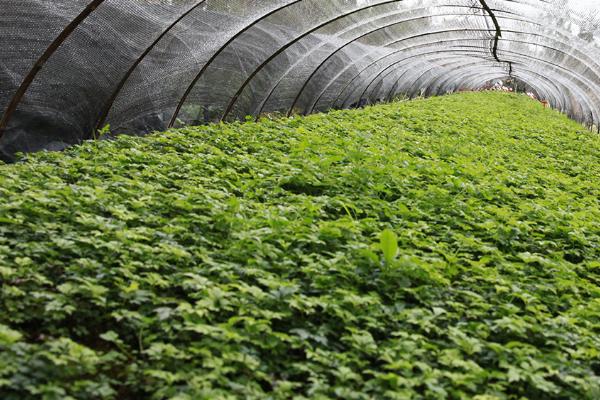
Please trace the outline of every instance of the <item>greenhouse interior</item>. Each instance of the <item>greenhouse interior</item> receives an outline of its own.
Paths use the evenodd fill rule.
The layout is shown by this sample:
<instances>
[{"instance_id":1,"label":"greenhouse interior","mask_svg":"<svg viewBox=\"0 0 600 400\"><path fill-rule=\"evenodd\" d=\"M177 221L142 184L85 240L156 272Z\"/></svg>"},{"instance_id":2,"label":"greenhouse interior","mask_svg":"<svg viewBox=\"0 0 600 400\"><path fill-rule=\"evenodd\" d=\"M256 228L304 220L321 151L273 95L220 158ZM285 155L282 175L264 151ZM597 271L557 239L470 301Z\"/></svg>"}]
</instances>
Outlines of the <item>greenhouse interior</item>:
<instances>
[{"instance_id":1,"label":"greenhouse interior","mask_svg":"<svg viewBox=\"0 0 600 400\"><path fill-rule=\"evenodd\" d=\"M0 400L45 399L351 399L600 400L600 3L596 0L0 0Z\"/></svg>"}]
</instances>

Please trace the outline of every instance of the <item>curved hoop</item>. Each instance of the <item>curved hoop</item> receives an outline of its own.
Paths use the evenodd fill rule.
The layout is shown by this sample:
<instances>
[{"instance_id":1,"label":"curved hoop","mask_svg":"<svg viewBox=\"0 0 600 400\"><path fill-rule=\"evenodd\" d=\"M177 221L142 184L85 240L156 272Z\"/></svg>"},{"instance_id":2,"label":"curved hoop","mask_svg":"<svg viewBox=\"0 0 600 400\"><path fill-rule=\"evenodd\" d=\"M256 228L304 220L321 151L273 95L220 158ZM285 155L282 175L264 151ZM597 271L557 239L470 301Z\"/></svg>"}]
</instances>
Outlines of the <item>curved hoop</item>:
<instances>
[{"instance_id":1,"label":"curved hoop","mask_svg":"<svg viewBox=\"0 0 600 400\"><path fill-rule=\"evenodd\" d=\"M288 118L292 114L293 110L303 93L306 88L310 82L318 72L325 63L332 59L337 54L342 50L350 45L363 38L376 32L384 30L393 26L418 20L423 19L429 18L429 16L421 16L423 17L418 17L393 23L376 29L368 32L356 38L340 47L330 54L326 59L322 61L305 81L297 94L290 107L287 113ZM462 16L468 14L438 14L435 16ZM450 7L455 7L453 6L447 6Z\"/></svg>"},{"instance_id":2,"label":"curved hoop","mask_svg":"<svg viewBox=\"0 0 600 400\"><path fill-rule=\"evenodd\" d=\"M564 69L564 68L558 65L549 62L545 60L540 59L519 53L511 52L506 52L510 54L515 54L532 60L538 62L548 63L554 67ZM372 79L367 87L361 96L361 99L365 94L367 89L381 76L381 71L376 77ZM586 97L579 93L579 97L585 102L587 107L591 110L595 109L591 105L587 100ZM404 59L392 64L385 69L393 68L398 64L407 60ZM586 83L581 80L581 78L575 75L571 75L581 83ZM571 90L579 91L582 86L578 85ZM600 98L595 93L594 97L598 100ZM440 52L431 52L431 54L436 54ZM391 70L386 76L394 72ZM557 92L561 92L558 89L557 87ZM515 63L521 64L519 61ZM529 71L533 73L535 71ZM381 78L385 80L385 77ZM347 98L345 101L348 102ZM568 88L568 86L564 86Z\"/></svg>"},{"instance_id":3,"label":"curved hoop","mask_svg":"<svg viewBox=\"0 0 600 400\"><path fill-rule=\"evenodd\" d=\"M238 38L250 29L259 23L278 12L305 0L294 0L292 2L274 9L262 16L248 25L233 36L213 54L209 60L204 65L188 86L178 103L168 126L170 128L174 126L182 107L196 84L209 67L222 52L232 43Z\"/></svg>"},{"instance_id":4,"label":"curved hoop","mask_svg":"<svg viewBox=\"0 0 600 400\"><path fill-rule=\"evenodd\" d=\"M201 0L185 12L166 28L138 58L132 65L117 85L100 113L95 126L95 131L101 129L105 122L115 101L128 80L139 65L145 58L166 35L182 21L182 20L193 12L206 2L208 0Z\"/></svg>"},{"instance_id":5,"label":"curved hoop","mask_svg":"<svg viewBox=\"0 0 600 400\"><path fill-rule=\"evenodd\" d=\"M365 71L372 66L376 64L383 59L395 54L398 54L401 50L394 52L390 53L384 56L370 64L358 73L340 92L336 98L331 105L332 106L336 103L344 91ZM509 30L505 30L505 32L520 34L524 34L541 37L545 37L543 35L539 34ZM376 76L375 79L376 79L388 70L391 66L387 66L384 70L380 71L380 75ZM351 95L351 92L346 98L342 104L347 104L348 99ZM374 81L371 81L367 87L367 89L372 85ZM552 49L556 51L561 51L548 46L547 48ZM507 41L511 41L511 39L502 39ZM392 66L397 64L399 63L393 63Z\"/></svg>"},{"instance_id":6,"label":"curved hoop","mask_svg":"<svg viewBox=\"0 0 600 400\"><path fill-rule=\"evenodd\" d=\"M267 65L280 54L305 37L330 24L358 13L373 8L403 1L404 0L386 0L379 3L358 8L352 11L338 15L338 16L320 24L305 32L279 49L263 62L252 72L234 95L227 106L220 120L224 121L232 110L239 97L255 76Z\"/></svg>"},{"instance_id":7,"label":"curved hoop","mask_svg":"<svg viewBox=\"0 0 600 400\"><path fill-rule=\"evenodd\" d=\"M39 58L25 77L17 90L11 99L0 121L0 137L1 139L7 126L12 116L17 109L21 101L38 74L46 63L50 58L70 36L84 20L98 8L105 0L94 0L85 7L85 8L77 17L73 19L53 41Z\"/></svg>"}]
</instances>

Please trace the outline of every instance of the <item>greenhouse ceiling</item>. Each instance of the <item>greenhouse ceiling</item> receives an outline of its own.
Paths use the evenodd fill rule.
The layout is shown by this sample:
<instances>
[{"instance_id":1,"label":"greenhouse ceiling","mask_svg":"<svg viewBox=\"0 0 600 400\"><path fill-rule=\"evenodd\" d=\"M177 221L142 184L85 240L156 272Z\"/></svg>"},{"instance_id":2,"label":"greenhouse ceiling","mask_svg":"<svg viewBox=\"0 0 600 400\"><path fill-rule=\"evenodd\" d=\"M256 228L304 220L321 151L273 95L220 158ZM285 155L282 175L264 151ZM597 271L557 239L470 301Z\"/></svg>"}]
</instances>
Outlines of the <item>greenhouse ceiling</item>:
<instances>
[{"instance_id":1,"label":"greenhouse ceiling","mask_svg":"<svg viewBox=\"0 0 600 400\"><path fill-rule=\"evenodd\" d=\"M597 6L590 0L187 0L0 0L0 158L10 160L15 153L60 148L111 132L141 134L180 125L232 120L269 113L292 115L358 106L403 97L428 96L485 88L493 81L517 82L556 109L583 123L600 125L600 55L597 32L600 20Z\"/></svg>"}]
</instances>

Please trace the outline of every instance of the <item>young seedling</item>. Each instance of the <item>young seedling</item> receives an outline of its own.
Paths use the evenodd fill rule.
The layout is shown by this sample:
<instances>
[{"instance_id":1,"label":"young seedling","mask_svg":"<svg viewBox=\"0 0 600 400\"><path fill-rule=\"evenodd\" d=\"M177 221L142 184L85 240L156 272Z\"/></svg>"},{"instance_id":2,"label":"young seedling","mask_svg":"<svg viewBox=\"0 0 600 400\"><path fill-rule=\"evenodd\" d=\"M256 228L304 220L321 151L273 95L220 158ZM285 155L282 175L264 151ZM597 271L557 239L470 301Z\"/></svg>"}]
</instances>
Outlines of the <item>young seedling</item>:
<instances>
[{"instance_id":1,"label":"young seedling","mask_svg":"<svg viewBox=\"0 0 600 400\"><path fill-rule=\"evenodd\" d=\"M389 268L392 263L395 259L397 255L398 251L398 239L396 234L390 229L386 229L380 233L380 248L381 248L386 266Z\"/></svg>"},{"instance_id":2,"label":"young seedling","mask_svg":"<svg viewBox=\"0 0 600 400\"><path fill-rule=\"evenodd\" d=\"M111 128L109 124L107 124L102 128L94 132L93 138L94 140L98 140L107 135L111 133Z\"/></svg>"}]
</instances>

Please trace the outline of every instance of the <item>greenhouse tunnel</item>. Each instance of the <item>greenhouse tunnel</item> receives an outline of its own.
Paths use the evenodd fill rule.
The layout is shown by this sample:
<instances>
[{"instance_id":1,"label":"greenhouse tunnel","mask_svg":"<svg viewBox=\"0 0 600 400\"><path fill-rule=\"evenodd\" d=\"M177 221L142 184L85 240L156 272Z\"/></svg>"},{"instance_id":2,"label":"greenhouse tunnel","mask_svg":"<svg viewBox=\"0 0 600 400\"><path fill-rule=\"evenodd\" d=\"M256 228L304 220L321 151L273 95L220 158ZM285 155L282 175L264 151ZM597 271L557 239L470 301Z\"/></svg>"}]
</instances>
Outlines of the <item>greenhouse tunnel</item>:
<instances>
[{"instance_id":1,"label":"greenhouse tunnel","mask_svg":"<svg viewBox=\"0 0 600 400\"><path fill-rule=\"evenodd\" d=\"M558 110L591 127L600 125L600 54L596 33L600 21L598 9L581 0L541 0L85 0L0 0L0 160L13 161L16 153L63 149L70 145L123 133L136 135L191 124L237 120L249 116L306 114L412 97L441 95L458 91L479 90L495 82L512 82Z\"/></svg>"}]
</instances>

